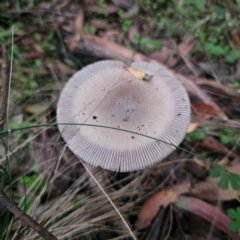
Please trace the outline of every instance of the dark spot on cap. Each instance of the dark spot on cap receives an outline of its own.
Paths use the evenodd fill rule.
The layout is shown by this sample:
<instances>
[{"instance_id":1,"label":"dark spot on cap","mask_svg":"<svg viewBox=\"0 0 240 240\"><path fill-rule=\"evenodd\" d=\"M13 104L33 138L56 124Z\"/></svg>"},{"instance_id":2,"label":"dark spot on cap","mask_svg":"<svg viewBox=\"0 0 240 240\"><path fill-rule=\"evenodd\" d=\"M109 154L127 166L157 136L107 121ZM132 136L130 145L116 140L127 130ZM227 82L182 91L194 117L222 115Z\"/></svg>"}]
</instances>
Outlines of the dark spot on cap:
<instances>
[{"instance_id":1,"label":"dark spot on cap","mask_svg":"<svg viewBox=\"0 0 240 240\"><path fill-rule=\"evenodd\" d=\"M181 114L177 114L177 116L181 116Z\"/></svg>"},{"instance_id":2,"label":"dark spot on cap","mask_svg":"<svg viewBox=\"0 0 240 240\"><path fill-rule=\"evenodd\" d=\"M97 116L93 116L94 121L96 118L97 120Z\"/></svg>"},{"instance_id":3,"label":"dark spot on cap","mask_svg":"<svg viewBox=\"0 0 240 240\"><path fill-rule=\"evenodd\" d=\"M134 135L133 137L132 135L132 139L135 139Z\"/></svg>"}]
</instances>

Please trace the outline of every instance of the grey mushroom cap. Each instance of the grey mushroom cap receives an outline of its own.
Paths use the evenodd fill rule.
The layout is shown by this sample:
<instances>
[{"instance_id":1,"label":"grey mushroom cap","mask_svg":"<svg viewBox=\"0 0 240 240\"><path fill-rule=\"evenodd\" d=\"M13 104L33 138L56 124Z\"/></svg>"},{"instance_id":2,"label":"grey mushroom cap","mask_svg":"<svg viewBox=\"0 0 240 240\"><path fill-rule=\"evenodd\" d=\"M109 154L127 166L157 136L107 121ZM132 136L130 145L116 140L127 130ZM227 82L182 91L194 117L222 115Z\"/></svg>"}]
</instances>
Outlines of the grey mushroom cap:
<instances>
[{"instance_id":1,"label":"grey mushroom cap","mask_svg":"<svg viewBox=\"0 0 240 240\"><path fill-rule=\"evenodd\" d=\"M57 107L57 123L73 123L99 125L106 126L112 128L105 128L94 126L58 125L62 136L73 153L83 160L93 165L102 167L109 170L125 172L130 171L139 170L158 162L168 156L182 141L186 133L190 120L190 103L186 91L182 85L171 72L166 69L155 64L144 62L133 62L130 67L143 71L153 76L150 81L144 81L137 78L125 69L125 64L118 61L108 60L110 61L102 61L89 65L78 72L69 80L62 92ZM121 129L149 136L156 139L153 139L132 133L116 130Z\"/></svg>"}]
</instances>

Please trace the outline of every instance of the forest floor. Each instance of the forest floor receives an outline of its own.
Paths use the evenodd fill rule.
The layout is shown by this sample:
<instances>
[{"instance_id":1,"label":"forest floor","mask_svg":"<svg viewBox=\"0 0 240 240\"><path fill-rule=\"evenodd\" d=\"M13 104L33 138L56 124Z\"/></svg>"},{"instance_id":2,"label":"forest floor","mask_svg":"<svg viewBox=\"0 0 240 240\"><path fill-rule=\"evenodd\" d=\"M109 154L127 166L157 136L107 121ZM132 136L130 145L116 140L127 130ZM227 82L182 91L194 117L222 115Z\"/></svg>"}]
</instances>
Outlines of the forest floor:
<instances>
[{"instance_id":1,"label":"forest floor","mask_svg":"<svg viewBox=\"0 0 240 240\"><path fill-rule=\"evenodd\" d=\"M0 60L2 72L1 79L1 101L4 100L4 91L10 91L6 103L6 117L0 121L0 125L4 125L1 133L0 158L0 186L11 201L50 232L58 239L139 239L143 240L184 239L240 239L240 143L240 4L239 0L222 1L184 0L112 0L60 0L10 1L0 2ZM102 191L79 160L66 148L57 127L48 125L56 122L56 108L61 91L70 77L86 65L105 59L112 59L121 61L128 65L135 61L143 61L154 62L170 69L184 85L190 98L192 114L188 131L180 147L164 160L155 165L140 171L125 173L113 172L86 165L112 201L126 222L122 220ZM0 239L40 239L38 234L6 209L0 205ZM6 64L10 72L10 89L3 84L8 72ZM43 124L46 126L27 129L29 125ZM6 135L7 129L21 128Z\"/></svg>"}]
</instances>

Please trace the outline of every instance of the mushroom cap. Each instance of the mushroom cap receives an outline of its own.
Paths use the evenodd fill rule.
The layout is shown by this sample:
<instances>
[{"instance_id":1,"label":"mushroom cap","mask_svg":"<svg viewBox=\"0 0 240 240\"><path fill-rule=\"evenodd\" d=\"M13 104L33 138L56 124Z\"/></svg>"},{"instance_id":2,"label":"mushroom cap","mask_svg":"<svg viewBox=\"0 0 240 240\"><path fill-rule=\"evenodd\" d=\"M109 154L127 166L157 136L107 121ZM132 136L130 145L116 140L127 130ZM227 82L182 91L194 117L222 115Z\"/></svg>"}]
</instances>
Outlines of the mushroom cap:
<instances>
[{"instance_id":1,"label":"mushroom cap","mask_svg":"<svg viewBox=\"0 0 240 240\"><path fill-rule=\"evenodd\" d=\"M73 123L99 125L115 128L115 129L92 126L64 125L59 125L59 129L68 146L74 154L90 164L110 170L123 172L139 170L151 165L163 159L171 153L178 146L185 136L190 120L190 105L188 96L185 89L172 73L165 68L152 63L142 62L133 62L130 67L143 71L153 76L150 81L144 81L137 78L125 69L125 64L118 61L109 60L102 61L89 65L78 72L69 80L62 92L57 107L57 123ZM118 130L116 129L122 129L156 138L153 139L132 133Z\"/></svg>"}]
</instances>

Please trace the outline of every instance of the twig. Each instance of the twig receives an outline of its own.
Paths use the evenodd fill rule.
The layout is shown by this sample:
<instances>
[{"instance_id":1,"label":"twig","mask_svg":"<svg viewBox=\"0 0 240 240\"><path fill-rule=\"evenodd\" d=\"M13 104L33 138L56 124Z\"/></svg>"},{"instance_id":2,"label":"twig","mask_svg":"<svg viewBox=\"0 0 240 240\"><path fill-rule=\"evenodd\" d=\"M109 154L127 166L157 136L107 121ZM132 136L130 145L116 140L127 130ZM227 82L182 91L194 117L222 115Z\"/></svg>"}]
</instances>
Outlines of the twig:
<instances>
[{"instance_id":1,"label":"twig","mask_svg":"<svg viewBox=\"0 0 240 240\"><path fill-rule=\"evenodd\" d=\"M57 240L57 238L55 237L38 223L25 213L22 210L9 200L2 190L0 190L0 204L5 207L28 226L35 230L40 236L47 240Z\"/></svg>"},{"instance_id":2,"label":"twig","mask_svg":"<svg viewBox=\"0 0 240 240\"><path fill-rule=\"evenodd\" d=\"M9 199L1 188L0 189L0 205L4 206L5 207L28 226L35 230L41 237L47 240L57 240L57 238L55 237L37 222L25 213L18 207ZM7 49L5 44L3 44L2 47L2 60L1 75L0 102L0 131L4 130L3 129L6 116L6 112L8 99L9 91L9 73L8 68L7 53Z\"/></svg>"},{"instance_id":3,"label":"twig","mask_svg":"<svg viewBox=\"0 0 240 240\"><path fill-rule=\"evenodd\" d=\"M74 42L74 47L73 51L88 54L99 57L99 58L112 59L112 56L115 56L115 58L128 64L130 64L131 60L136 61L144 61L153 63L157 64L164 69L166 66L151 58L141 53L136 52L136 53L132 50L126 47L119 44L114 43L109 40L95 36L83 34L79 42ZM192 81L186 77L173 71L174 70L167 69L180 80L188 92L189 93L198 98L205 103L209 104L216 110L219 117L224 120L228 120L228 117L216 103L212 100L210 96L206 93ZM70 43L71 39L66 37L65 41Z\"/></svg>"}]
</instances>

